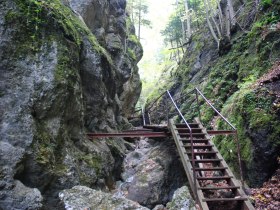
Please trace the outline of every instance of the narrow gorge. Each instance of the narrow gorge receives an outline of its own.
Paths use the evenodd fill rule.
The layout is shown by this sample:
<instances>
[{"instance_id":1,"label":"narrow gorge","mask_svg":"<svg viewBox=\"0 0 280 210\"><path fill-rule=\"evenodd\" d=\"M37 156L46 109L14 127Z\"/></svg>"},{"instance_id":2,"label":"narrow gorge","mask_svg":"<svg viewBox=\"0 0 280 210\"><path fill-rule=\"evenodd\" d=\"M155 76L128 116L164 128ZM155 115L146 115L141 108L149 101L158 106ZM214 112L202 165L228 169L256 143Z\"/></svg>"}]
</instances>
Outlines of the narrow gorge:
<instances>
[{"instance_id":1,"label":"narrow gorge","mask_svg":"<svg viewBox=\"0 0 280 210\"><path fill-rule=\"evenodd\" d=\"M173 97L185 99L180 102L180 108L188 121L192 123L196 115L197 104L186 94L198 87L225 116L236 126L241 146L241 156L245 181L249 199L256 209L266 209L275 210L280 208L280 195L279 188L280 116L280 5L278 0L245 1L232 0L232 7L236 13L237 24L230 29L230 35L219 39L218 45L205 20L192 19L197 27L182 46L167 48L170 63L167 64L158 80L149 91L149 96L139 96L147 81L140 79L138 64L145 52L140 42L140 27L135 29L135 17L127 0L0 0L0 202L0 210L38 210L43 209L120 210L124 209L153 210L201 210L196 202L175 143L169 131L167 136L158 138L132 137L119 137L89 138L89 133L119 133L142 129L143 115L138 110L150 107L156 109L166 102L166 98L159 96L169 89ZM236 145L230 135L211 138L233 171L239 178L236 149ZM225 129L218 115L208 109L202 100L197 103L201 110L201 119L208 129L218 128ZM168 114L165 109L150 114L151 120L157 119L160 124L167 125L167 117L174 117L172 108ZM178 5L188 2L193 10L199 9L203 1L184 1L173 1ZM262 194L257 191L271 179L272 191ZM228 0L217 1L222 13L226 15ZM266 204L273 201L270 207L257 207L260 201ZM162 55L154 55L156 61L164 63Z\"/></svg>"}]
</instances>

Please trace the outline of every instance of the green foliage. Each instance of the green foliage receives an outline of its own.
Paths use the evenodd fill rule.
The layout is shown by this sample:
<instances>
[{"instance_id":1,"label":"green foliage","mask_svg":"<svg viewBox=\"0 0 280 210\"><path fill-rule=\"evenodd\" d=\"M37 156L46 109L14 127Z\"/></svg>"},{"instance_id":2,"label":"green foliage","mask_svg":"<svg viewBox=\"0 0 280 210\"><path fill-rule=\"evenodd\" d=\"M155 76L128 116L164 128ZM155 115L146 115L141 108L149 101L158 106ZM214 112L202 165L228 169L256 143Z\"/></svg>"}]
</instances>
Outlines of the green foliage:
<instances>
[{"instance_id":1,"label":"green foliage","mask_svg":"<svg viewBox=\"0 0 280 210\"><path fill-rule=\"evenodd\" d=\"M128 5L127 7L132 19L133 24L138 26L138 28L139 30L141 26L143 26L151 28L152 26L152 24L150 20L149 20L145 17L148 12L148 6L146 1L144 0L130 0L128 1ZM138 30L138 37L140 40L140 33Z\"/></svg>"},{"instance_id":2,"label":"green foliage","mask_svg":"<svg viewBox=\"0 0 280 210\"><path fill-rule=\"evenodd\" d=\"M34 46L38 49L40 46L40 37L42 36L41 32L49 33L45 29L47 28L54 31L56 27L61 30L66 38L73 42L80 47L83 37L83 36L87 36L92 45L96 51L104 55L112 65L112 60L110 56L107 52L98 42L94 36L84 23L76 16L70 8L62 4L60 0L16 0L20 13L16 15L22 19L18 20L21 22L23 26L25 31L29 37ZM13 13L9 13L6 17L7 21L11 20L14 15Z\"/></svg>"},{"instance_id":3,"label":"green foliage","mask_svg":"<svg viewBox=\"0 0 280 210\"><path fill-rule=\"evenodd\" d=\"M272 6L272 0L261 0L260 3L263 9L265 9L271 6Z\"/></svg>"},{"instance_id":4,"label":"green foliage","mask_svg":"<svg viewBox=\"0 0 280 210\"><path fill-rule=\"evenodd\" d=\"M277 122L277 113L272 109L272 105L274 100L274 96L268 94L268 92L265 88L261 88L255 89L251 86L249 87L244 87L231 96L227 101L221 113L228 118L236 127L238 131L238 136L240 143L241 151L241 155L242 159L247 166L251 165L252 157L252 141L249 136L247 132L253 133L257 133L262 130L263 135L267 136L267 140L271 142L275 147L280 145L279 138L280 130L280 126ZM228 136L226 137L220 136L215 138L215 144L216 144L227 161L237 172L238 170L236 150L236 143L233 138L234 137ZM220 119L218 122L218 129L224 129L224 125Z\"/></svg>"},{"instance_id":5,"label":"green foliage","mask_svg":"<svg viewBox=\"0 0 280 210\"><path fill-rule=\"evenodd\" d=\"M136 35L132 34L131 34L128 36L128 40L136 44L140 44L138 39Z\"/></svg>"},{"instance_id":6,"label":"green foliage","mask_svg":"<svg viewBox=\"0 0 280 210\"><path fill-rule=\"evenodd\" d=\"M49 169L52 169L56 163L56 157L60 157L57 152L59 148L61 143L60 140L63 141L61 136L54 140L54 138L48 130L46 124L41 122L39 124L39 121L36 125L36 132L34 138L33 147L33 151L35 151L35 156L36 160L39 164L43 165Z\"/></svg>"},{"instance_id":7,"label":"green foliage","mask_svg":"<svg viewBox=\"0 0 280 210\"><path fill-rule=\"evenodd\" d=\"M135 53L132 49L128 48L127 50L128 56L134 60L138 59L136 58L136 54Z\"/></svg>"},{"instance_id":8,"label":"green foliage","mask_svg":"<svg viewBox=\"0 0 280 210\"><path fill-rule=\"evenodd\" d=\"M275 10L271 11L270 11L264 14L259 20L254 23L252 27L250 33L249 31L249 36L251 39L253 38L260 33L261 33L262 30L269 25L274 24L275 24L280 21L280 16L278 11L273 11Z\"/></svg>"},{"instance_id":9,"label":"green foliage","mask_svg":"<svg viewBox=\"0 0 280 210\"><path fill-rule=\"evenodd\" d=\"M101 165L102 159L97 155L89 154L85 155L85 154L80 156L79 160L84 161L92 168L96 170L96 174L98 175L101 171Z\"/></svg>"},{"instance_id":10,"label":"green foliage","mask_svg":"<svg viewBox=\"0 0 280 210\"><path fill-rule=\"evenodd\" d=\"M166 27L161 33L165 38L165 42L167 43L171 41L175 41L175 40L179 41L181 40L183 36L182 31L182 25L180 17L180 15L176 12L170 16L170 18L169 22Z\"/></svg>"}]
</instances>

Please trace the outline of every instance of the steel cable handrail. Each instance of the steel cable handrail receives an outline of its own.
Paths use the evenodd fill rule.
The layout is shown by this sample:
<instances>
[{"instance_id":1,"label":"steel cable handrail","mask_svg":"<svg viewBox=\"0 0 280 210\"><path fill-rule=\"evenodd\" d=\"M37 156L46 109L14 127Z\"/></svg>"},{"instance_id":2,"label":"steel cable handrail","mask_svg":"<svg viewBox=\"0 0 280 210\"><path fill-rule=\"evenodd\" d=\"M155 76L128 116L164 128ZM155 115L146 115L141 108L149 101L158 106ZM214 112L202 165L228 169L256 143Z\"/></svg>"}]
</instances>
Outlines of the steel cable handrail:
<instances>
[{"instance_id":1,"label":"steel cable handrail","mask_svg":"<svg viewBox=\"0 0 280 210\"><path fill-rule=\"evenodd\" d=\"M210 102L203 94L198 88L195 88L195 89L204 100L217 114L229 125L234 129L232 130L236 130L236 128L222 115Z\"/></svg>"}]
</instances>

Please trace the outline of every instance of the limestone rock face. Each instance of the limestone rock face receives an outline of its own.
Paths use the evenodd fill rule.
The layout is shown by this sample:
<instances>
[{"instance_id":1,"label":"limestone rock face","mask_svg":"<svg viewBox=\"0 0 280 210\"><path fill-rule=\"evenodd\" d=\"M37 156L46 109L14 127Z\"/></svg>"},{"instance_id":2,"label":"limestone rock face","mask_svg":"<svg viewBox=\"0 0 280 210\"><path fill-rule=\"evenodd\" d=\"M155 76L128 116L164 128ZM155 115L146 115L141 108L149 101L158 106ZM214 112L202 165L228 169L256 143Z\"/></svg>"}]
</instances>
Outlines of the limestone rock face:
<instances>
[{"instance_id":1,"label":"limestone rock face","mask_svg":"<svg viewBox=\"0 0 280 210\"><path fill-rule=\"evenodd\" d=\"M113 110L113 120L109 121L112 127L116 121L122 121L121 114L128 116L132 111L139 97L141 89L141 85L137 67L136 64L141 58L143 54L143 51L135 35L134 27L130 22L125 10L126 4L125 0L104 1L90 0L70 0L70 5L73 10L80 14L86 24L91 30L98 40L110 53L115 67L113 68L105 64L103 60L99 57L99 66L104 70L102 75L100 75L106 87L110 89L92 95L93 90L88 90L84 92L89 98L95 97L94 99L102 103L94 103L90 100L88 100L87 107L86 126L91 130L95 128L96 122L100 113L96 113L94 106L103 106L107 108L107 114L106 119L110 118ZM87 81L96 73L91 70L92 63L88 62L88 55L89 57L89 62L94 53L86 51L84 54L85 59L84 68L87 72L84 76L86 81L93 83L99 88L101 84L91 81ZM103 103L106 96L102 95L103 92L108 92L110 99ZM98 124L102 124L101 120L99 120Z\"/></svg>"},{"instance_id":2,"label":"limestone rock face","mask_svg":"<svg viewBox=\"0 0 280 210\"><path fill-rule=\"evenodd\" d=\"M127 125L125 116L131 112L139 97L141 86L138 73L137 62L141 57L142 49L138 41L131 42L129 38L134 37L133 28L129 23L129 18L125 12L125 1L101 1L97 0L77 1L35 1L6 0L0 2L0 134L0 209L38 209L42 207L56 209L64 208L58 202L58 191L81 184L101 189L107 189L108 182L115 177L126 149L122 140L118 141L107 141L97 140L93 142L88 140L85 135L86 131L102 130L107 131L114 130Z\"/></svg>"},{"instance_id":3,"label":"limestone rock face","mask_svg":"<svg viewBox=\"0 0 280 210\"><path fill-rule=\"evenodd\" d=\"M138 203L124 198L120 198L112 195L113 194L105 193L100 191L94 190L84 186L76 186L71 189L65 190L59 193L59 197L62 201L66 210L77 209L91 209L100 210L104 209L117 210L131 210L129 209L138 210L148 210L148 208L142 206Z\"/></svg>"}]
</instances>

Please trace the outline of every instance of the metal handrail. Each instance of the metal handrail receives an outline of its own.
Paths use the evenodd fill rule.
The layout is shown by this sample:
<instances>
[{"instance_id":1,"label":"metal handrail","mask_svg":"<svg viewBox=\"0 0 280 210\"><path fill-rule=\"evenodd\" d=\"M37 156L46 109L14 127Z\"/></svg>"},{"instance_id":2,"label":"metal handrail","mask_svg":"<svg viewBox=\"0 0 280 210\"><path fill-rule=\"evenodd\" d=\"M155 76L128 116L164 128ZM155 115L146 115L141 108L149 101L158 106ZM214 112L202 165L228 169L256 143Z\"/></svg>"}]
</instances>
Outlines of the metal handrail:
<instances>
[{"instance_id":1,"label":"metal handrail","mask_svg":"<svg viewBox=\"0 0 280 210\"><path fill-rule=\"evenodd\" d=\"M204 100L217 114L228 124L234 129L232 130L236 130L236 128L222 115L211 103L203 94L198 88L195 88L195 89Z\"/></svg>"},{"instance_id":2,"label":"metal handrail","mask_svg":"<svg viewBox=\"0 0 280 210\"><path fill-rule=\"evenodd\" d=\"M195 200L197 200L197 193L196 195L197 191L196 178L195 161L194 152L193 137L192 130L189 124L188 123L180 110L172 97L169 91L167 90L166 92L171 100L174 106L182 119L188 128L190 133L191 145L192 162L193 170L193 176L194 188Z\"/></svg>"},{"instance_id":3,"label":"metal handrail","mask_svg":"<svg viewBox=\"0 0 280 210\"><path fill-rule=\"evenodd\" d=\"M239 165L240 177L243 188L244 186L244 180L242 168L242 164L240 150L240 145L237 130L220 112L214 107L211 103L203 94L197 87L195 89L196 91L204 100L219 116L234 130L235 139L237 146L237 153ZM196 93L197 103L199 107L198 98L197 94ZM198 113L200 117L200 111L198 106Z\"/></svg>"},{"instance_id":4,"label":"metal handrail","mask_svg":"<svg viewBox=\"0 0 280 210\"><path fill-rule=\"evenodd\" d=\"M155 99L153 103L149 105L146 109L147 112L151 111L150 110L157 101L163 97L166 93L167 92L163 92L159 97Z\"/></svg>"},{"instance_id":5,"label":"metal handrail","mask_svg":"<svg viewBox=\"0 0 280 210\"><path fill-rule=\"evenodd\" d=\"M207 104L224 120L233 130L235 136L235 140L237 145L237 153L239 165L241 183L244 187L244 181L242 168L242 164L240 150L240 145L238 137L237 129L218 111L204 95L197 87L195 89L191 91L176 99L173 98L168 90L160 95L156 100L146 108L146 110L142 109L144 110L141 111L145 113L145 111L149 114L155 103L159 101L166 93L171 100L177 111L184 122L187 126L190 131L190 134L192 146L191 145L192 153L192 162L194 167L194 158L193 141L192 132L190 127L176 103L179 100L184 97L188 94L195 92L196 96L196 99L198 107L198 111L199 119L201 119L200 114L200 110L198 98L199 94ZM194 180L195 178L195 170L193 170L194 174ZM145 114L141 116L144 118ZM196 181L194 181L195 186L196 185Z\"/></svg>"},{"instance_id":6,"label":"metal handrail","mask_svg":"<svg viewBox=\"0 0 280 210\"><path fill-rule=\"evenodd\" d=\"M163 92L159 97L154 100L152 104L151 104L146 108L146 112L147 111L149 112L153 107L155 103L159 101L159 99L161 99L166 93L167 92ZM193 90L188 92L182 95L178 98L174 99L172 99L176 102L190 94L192 94L195 90L195 89Z\"/></svg>"}]
</instances>

